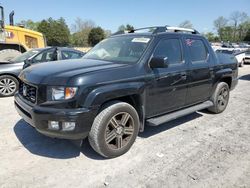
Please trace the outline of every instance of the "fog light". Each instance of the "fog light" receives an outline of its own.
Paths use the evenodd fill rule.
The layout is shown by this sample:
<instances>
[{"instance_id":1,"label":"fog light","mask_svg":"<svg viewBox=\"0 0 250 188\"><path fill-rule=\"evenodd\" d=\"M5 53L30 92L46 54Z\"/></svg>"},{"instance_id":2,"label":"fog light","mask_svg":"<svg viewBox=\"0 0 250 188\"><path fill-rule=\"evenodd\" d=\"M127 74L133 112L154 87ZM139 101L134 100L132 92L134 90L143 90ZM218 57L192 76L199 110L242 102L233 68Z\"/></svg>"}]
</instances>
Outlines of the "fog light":
<instances>
[{"instance_id":1,"label":"fog light","mask_svg":"<svg viewBox=\"0 0 250 188\"><path fill-rule=\"evenodd\" d=\"M62 122L62 130L65 131L71 131L75 129L75 122Z\"/></svg>"},{"instance_id":2,"label":"fog light","mask_svg":"<svg viewBox=\"0 0 250 188\"><path fill-rule=\"evenodd\" d=\"M49 121L48 124L48 128L52 130L59 130L59 122L57 121Z\"/></svg>"}]
</instances>

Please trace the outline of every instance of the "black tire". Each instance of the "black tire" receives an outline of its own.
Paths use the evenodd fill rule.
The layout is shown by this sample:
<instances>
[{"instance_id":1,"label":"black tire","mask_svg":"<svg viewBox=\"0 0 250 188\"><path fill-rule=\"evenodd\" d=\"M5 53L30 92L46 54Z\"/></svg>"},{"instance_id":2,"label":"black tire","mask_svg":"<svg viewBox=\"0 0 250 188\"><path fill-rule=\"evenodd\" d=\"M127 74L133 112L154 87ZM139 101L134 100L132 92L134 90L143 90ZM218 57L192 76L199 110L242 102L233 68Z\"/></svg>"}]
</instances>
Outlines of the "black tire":
<instances>
[{"instance_id":1,"label":"black tire","mask_svg":"<svg viewBox=\"0 0 250 188\"><path fill-rule=\"evenodd\" d=\"M95 151L101 155L106 158L111 158L119 156L127 152L134 143L139 131L139 118L137 112L134 107L127 103L123 102L116 101L106 105L100 113L96 117L91 128L88 138L90 144Z\"/></svg>"},{"instance_id":2,"label":"black tire","mask_svg":"<svg viewBox=\"0 0 250 188\"><path fill-rule=\"evenodd\" d=\"M18 85L19 85L18 81L15 77L8 75L3 75L1 76L0 77L0 97L6 97L13 96L18 89Z\"/></svg>"},{"instance_id":3,"label":"black tire","mask_svg":"<svg viewBox=\"0 0 250 188\"><path fill-rule=\"evenodd\" d=\"M214 104L215 105L207 109L209 110L209 111L217 114L223 112L226 108L228 104L229 99L230 91L228 84L224 82L219 82L217 86L211 98L211 99Z\"/></svg>"}]
</instances>

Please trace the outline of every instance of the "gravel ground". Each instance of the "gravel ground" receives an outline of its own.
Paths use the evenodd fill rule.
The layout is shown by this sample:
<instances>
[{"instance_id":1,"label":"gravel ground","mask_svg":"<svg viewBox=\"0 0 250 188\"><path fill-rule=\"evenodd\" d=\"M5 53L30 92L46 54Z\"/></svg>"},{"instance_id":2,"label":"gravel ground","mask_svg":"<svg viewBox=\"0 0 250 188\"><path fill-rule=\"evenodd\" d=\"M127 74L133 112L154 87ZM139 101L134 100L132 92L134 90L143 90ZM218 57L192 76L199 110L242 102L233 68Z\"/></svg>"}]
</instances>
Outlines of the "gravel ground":
<instances>
[{"instance_id":1,"label":"gravel ground","mask_svg":"<svg viewBox=\"0 0 250 188\"><path fill-rule=\"evenodd\" d=\"M221 114L214 115L204 111L195 113L157 127L146 127L145 132L139 135L135 143L128 153L115 159L104 159L93 151L86 140L81 148L69 141L49 138L38 133L23 121L14 109L13 98L0 98L1 111L0 116L1 121L0 128L0 187L116 187L227 187L250 187L250 69L250 65L239 69L240 79L237 88L231 92L230 101L226 111Z\"/></svg>"}]
</instances>

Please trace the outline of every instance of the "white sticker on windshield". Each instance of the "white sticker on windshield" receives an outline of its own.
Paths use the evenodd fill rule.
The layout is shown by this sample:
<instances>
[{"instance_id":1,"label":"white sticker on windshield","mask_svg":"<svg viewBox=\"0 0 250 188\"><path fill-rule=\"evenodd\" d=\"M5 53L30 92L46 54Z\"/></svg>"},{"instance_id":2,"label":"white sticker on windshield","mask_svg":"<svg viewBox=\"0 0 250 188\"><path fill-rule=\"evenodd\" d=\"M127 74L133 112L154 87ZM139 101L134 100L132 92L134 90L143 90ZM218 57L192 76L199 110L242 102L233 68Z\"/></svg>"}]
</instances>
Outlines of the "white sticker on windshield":
<instances>
[{"instance_id":1,"label":"white sticker on windshield","mask_svg":"<svg viewBox=\"0 0 250 188\"><path fill-rule=\"evenodd\" d=\"M150 40L150 38L134 38L133 37L132 42L148 43Z\"/></svg>"}]
</instances>

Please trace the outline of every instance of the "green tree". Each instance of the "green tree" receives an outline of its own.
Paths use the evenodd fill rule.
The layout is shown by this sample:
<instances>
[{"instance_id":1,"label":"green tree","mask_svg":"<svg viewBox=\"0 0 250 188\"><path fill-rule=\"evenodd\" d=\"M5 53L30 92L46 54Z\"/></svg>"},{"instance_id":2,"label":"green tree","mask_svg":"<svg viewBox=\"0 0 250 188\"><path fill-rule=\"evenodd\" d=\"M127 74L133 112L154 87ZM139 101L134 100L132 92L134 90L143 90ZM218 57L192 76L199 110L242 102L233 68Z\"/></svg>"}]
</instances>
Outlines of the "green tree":
<instances>
[{"instance_id":1,"label":"green tree","mask_svg":"<svg viewBox=\"0 0 250 188\"><path fill-rule=\"evenodd\" d=\"M17 24L17 25L21 25L28 29L32 30L37 31L38 25L41 23L39 22L35 22L30 19L26 20L23 20L18 23Z\"/></svg>"},{"instance_id":2,"label":"green tree","mask_svg":"<svg viewBox=\"0 0 250 188\"><path fill-rule=\"evenodd\" d=\"M42 20L40 24L38 25L37 30L45 35L45 36L47 40L47 44L50 46L64 46L69 45L70 36L70 32L68 27L63 17L57 20L55 20L51 18L50 18L46 20Z\"/></svg>"},{"instance_id":3,"label":"green tree","mask_svg":"<svg viewBox=\"0 0 250 188\"><path fill-rule=\"evenodd\" d=\"M185 21L179 24L179 27L186 28L193 29L193 24L188 20Z\"/></svg>"},{"instance_id":4,"label":"green tree","mask_svg":"<svg viewBox=\"0 0 250 188\"><path fill-rule=\"evenodd\" d=\"M210 32L208 32L203 35L211 42L218 42L219 40L218 35L217 37L214 33Z\"/></svg>"},{"instance_id":5,"label":"green tree","mask_svg":"<svg viewBox=\"0 0 250 188\"><path fill-rule=\"evenodd\" d=\"M136 29L131 25L129 24L126 25L121 25L118 27L118 31L123 31L127 30L128 31Z\"/></svg>"},{"instance_id":6,"label":"green tree","mask_svg":"<svg viewBox=\"0 0 250 188\"><path fill-rule=\"evenodd\" d=\"M231 13L230 18L230 19L233 23L233 40L236 41L237 39L237 34L239 27L238 29L239 25L243 22L246 21L247 17L248 17L246 13L244 12L235 11Z\"/></svg>"},{"instance_id":7,"label":"green tree","mask_svg":"<svg viewBox=\"0 0 250 188\"><path fill-rule=\"evenodd\" d=\"M214 26L217 31L218 34L220 38L221 41L223 37L221 31L222 31L222 27L223 28L227 25L228 21L227 19L222 16L218 17L215 21L214 19Z\"/></svg>"},{"instance_id":8,"label":"green tree","mask_svg":"<svg viewBox=\"0 0 250 188\"><path fill-rule=\"evenodd\" d=\"M95 45L105 38L105 34L104 30L100 27L96 27L92 29L91 30L88 37L88 41L91 46L94 46Z\"/></svg>"},{"instance_id":9,"label":"green tree","mask_svg":"<svg viewBox=\"0 0 250 188\"><path fill-rule=\"evenodd\" d=\"M222 41L233 41L234 39L234 34L233 36L234 28L231 26L226 26L222 28L221 28L219 32L220 32Z\"/></svg>"},{"instance_id":10,"label":"green tree","mask_svg":"<svg viewBox=\"0 0 250 188\"><path fill-rule=\"evenodd\" d=\"M248 41L249 43L250 39L250 30L249 28L248 33L247 31L245 38L244 36L244 41Z\"/></svg>"}]
</instances>

